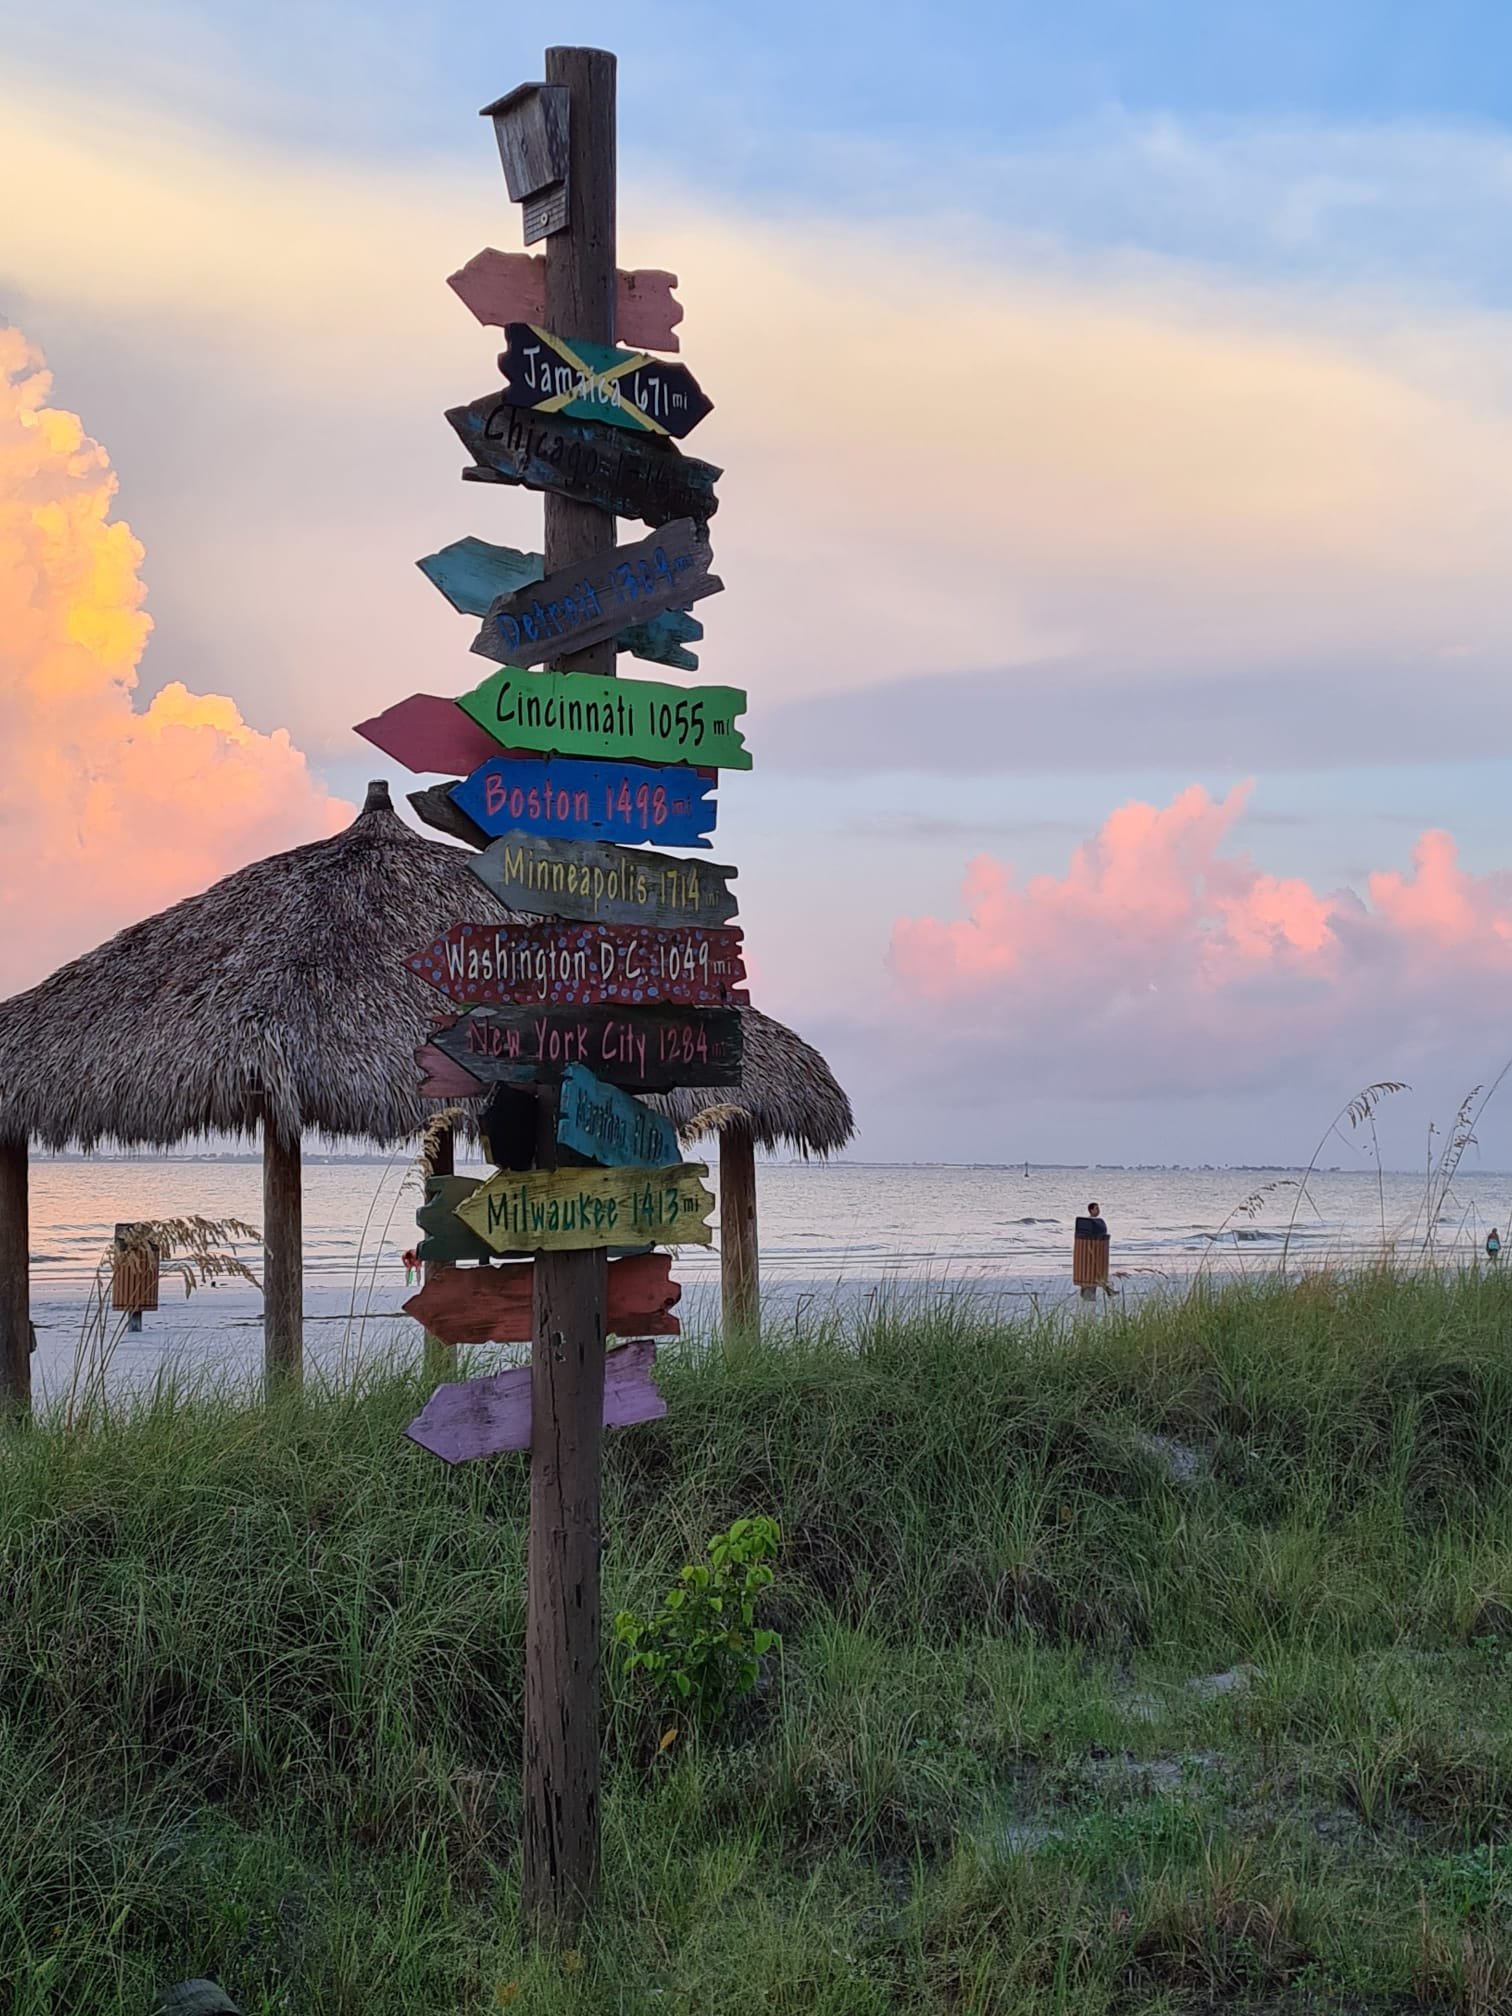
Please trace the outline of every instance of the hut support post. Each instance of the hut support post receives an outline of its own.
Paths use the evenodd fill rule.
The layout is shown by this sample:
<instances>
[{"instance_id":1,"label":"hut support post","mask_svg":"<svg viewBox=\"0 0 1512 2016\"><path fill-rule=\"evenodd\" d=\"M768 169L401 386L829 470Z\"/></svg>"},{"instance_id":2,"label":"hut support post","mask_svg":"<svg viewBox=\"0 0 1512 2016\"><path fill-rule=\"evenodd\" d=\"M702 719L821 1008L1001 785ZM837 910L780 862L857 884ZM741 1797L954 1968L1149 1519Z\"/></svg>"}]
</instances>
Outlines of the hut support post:
<instances>
[{"instance_id":1,"label":"hut support post","mask_svg":"<svg viewBox=\"0 0 1512 2016\"><path fill-rule=\"evenodd\" d=\"M449 1125L434 1128L429 1140L425 1161L426 1175L431 1176L449 1176L455 1173L454 1129ZM448 1378L456 1370L456 1349L428 1331L424 1333L423 1351L426 1377L440 1381ZM449 1262L424 1262L421 1279L427 1281Z\"/></svg>"},{"instance_id":2,"label":"hut support post","mask_svg":"<svg viewBox=\"0 0 1512 2016\"><path fill-rule=\"evenodd\" d=\"M534 1265L532 1412L526 1634L522 1905L543 1940L567 1943L596 1901L600 1850L601 1585L601 1468L607 1257L599 1252L536 1253ZM605 51L559 47L546 50L545 82L570 90L568 229L546 239L545 318L549 327L587 342L613 343L615 336L616 260L615 57ZM544 557L547 571L592 560L616 545L615 519L593 507L547 493L545 498ZM556 1167L557 1090L543 1087L538 1108L538 1163ZM612 639L559 661L562 669L614 677L616 652Z\"/></svg>"},{"instance_id":3,"label":"hut support post","mask_svg":"<svg viewBox=\"0 0 1512 2016\"><path fill-rule=\"evenodd\" d=\"M269 1116L263 1123L263 1172L265 1383L269 1389L281 1381L302 1377L302 1188L301 1151L298 1133L289 1138Z\"/></svg>"},{"instance_id":4,"label":"hut support post","mask_svg":"<svg viewBox=\"0 0 1512 2016\"><path fill-rule=\"evenodd\" d=\"M753 1334L759 1329L760 1311L757 1208L754 1136L749 1124L739 1121L721 1130L719 1144L721 1279L723 1328L727 1339Z\"/></svg>"},{"instance_id":5,"label":"hut support post","mask_svg":"<svg viewBox=\"0 0 1512 2016\"><path fill-rule=\"evenodd\" d=\"M0 1139L0 1417L17 1418L26 1415L31 1405L31 1328L29 1310L29 1173L27 1140Z\"/></svg>"}]
</instances>

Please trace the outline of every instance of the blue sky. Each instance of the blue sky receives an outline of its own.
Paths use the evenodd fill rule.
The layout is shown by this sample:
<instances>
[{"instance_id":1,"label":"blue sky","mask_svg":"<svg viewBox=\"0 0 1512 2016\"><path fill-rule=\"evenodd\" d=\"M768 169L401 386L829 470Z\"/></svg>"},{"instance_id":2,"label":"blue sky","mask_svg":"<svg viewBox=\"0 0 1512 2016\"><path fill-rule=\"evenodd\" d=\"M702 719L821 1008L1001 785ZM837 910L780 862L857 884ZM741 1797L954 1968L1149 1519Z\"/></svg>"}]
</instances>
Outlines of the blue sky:
<instances>
[{"instance_id":1,"label":"blue sky","mask_svg":"<svg viewBox=\"0 0 1512 2016\"><path fill-rule=\"evenodd\" d=\"M14 145L10 186L35 189L40 221L0 243L0 301L54 365L57 395L111 451L158 624L140 678L230 694L256 729L286 725L332 788L351 796L373 765L346 727L361 709L468 673L409 561L467 530L533 544L529 511L483 523L459 486L439 406L485 390L492 352L439 284L481 241L518 242L479 104L540 68L543 38L618 49L626 257L681 266L687 354L719 405L692 448L728 465L715 536L730 593L708 609L703 674L748 683L757 778L731 783L720 827L744 874L753 941L781 942L772 1005L839 1052L859 1088L867 1152L989 1155L1007 1110L1030 1155L1276 1160L1334 1090L1410 1062L1438 1105L1498 1066L1499 997L1478 967L1463 1032L1418 980L1387 993L1350 966L1331 974L1332 1021L1235 1075L1215 1050L1182 1098L1130 1096L1113 1119L1068 1099L1019 1025L1072 1028L1128 971L1077 972L1071 997L1036 992L1032 974L952 1003L964 1054L992 1059L995 1105L982 1117L898 1098L895 1060L911 1007L889 946L897 917L959 918L967 864L979 852L1053 880L1121 805L1254 785L1225 830L1268 878L1363 895L1374 873L1406 874L1417 835L1447 825L1475 877L1507 869L1506 764L1512 753L1512 609L1502 556L1512 528L1512 251L1512 12L1485 4L808 6L105 6L62 0L6 14L10 104L35 122ZM843 380L884 389L904 310L939 294L946 401L890 479L874 453L885 428ZM768 597L794 537L828 561L838 606L810 606L771 649ZM937 564L962 497L974 538L969 595L913 607L905 584ZM811 332L824 364L807 407L775 397L760 346L791 356ZM1134 1034L1129 1083L1164 1083L1161 1042ZM1174 996L1191 982L1188 946L1149 981ZM250 570L258 588L229 634L223 610ZM836 865L823 888L805 871L817 848Z\"/></svg>"},{"instance_id":2,"label":"blue sky","mask_svg":"<svg viewBox=\"0 0 1512 2016\"><path fill-rule=\"evenodd\" d=\"M406 150L456 146L456 113L490 96L497 72L515 73L545 39L610 46L622 54L624 142L748 188L782 186L782 161L763 143L775 136L917 146L939 141L991 152L1010 134L1052 133L1117 110L1264 122L1338 125L1416 122L1501 125L1512 108L1512 16L1493 0L1442 0L1430 8L1370 0L1273 0L1263 5L1230 0L1101 0L1101 4L827 4L764 0L760 6L567 4L506 10L491 5L291 4L132 7L135 37L125 36L119 10L57 0L44 11L16 8L8 31L22 53L47 63L65 52L85 88L119 74L120 43L135 41L137 72L169 96L189 66L220 116L236 116L249 74L268 89L251 117L288 135L343 141L377 136ZM703 144L719 122L698 112L738 100L742 119L712 151ZM677 116L666 116L669 82Z\"/></svg>"}]
</instances>

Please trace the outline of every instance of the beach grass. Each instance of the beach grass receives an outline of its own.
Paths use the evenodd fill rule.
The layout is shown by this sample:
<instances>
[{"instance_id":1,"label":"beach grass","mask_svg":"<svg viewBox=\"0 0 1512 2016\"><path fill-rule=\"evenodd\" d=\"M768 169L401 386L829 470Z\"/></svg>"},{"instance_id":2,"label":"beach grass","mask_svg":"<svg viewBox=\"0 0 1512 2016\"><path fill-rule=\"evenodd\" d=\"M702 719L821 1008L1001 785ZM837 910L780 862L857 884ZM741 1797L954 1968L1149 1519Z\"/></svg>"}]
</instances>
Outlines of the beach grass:
<instances>
[{"instance_id":1,"label":"beach grass","mask_svg":"<svg viewBox=\"0 0 1512 2016\"><path fill-rule=\"evenodd\" d=\"M251 2016L416 2016L416 2012L905 2012L1508 2011L1512 1993L1512 1281L1389 1272L1213 1287L1072 1323L987 1323L948 1299L732 1350L692 1344L662 1359L667 1418L608 1438L604 1608L648 1607L712 1533L747 1512L776 1516L783 1541L765 1618L785 1640L758 1693L722 1727L691 1728L648 1701L606 1656L604 1906L576 1949L533 1952L516 1909L525 1471L520 1457L449 1469L399 1438L425 1394L417 1366L259 1403L169 1386L68 1427L45 1419L0 1441L0 2013L149 2012L163 1984L208 1974Z\"/></svg>"}]
</instances>

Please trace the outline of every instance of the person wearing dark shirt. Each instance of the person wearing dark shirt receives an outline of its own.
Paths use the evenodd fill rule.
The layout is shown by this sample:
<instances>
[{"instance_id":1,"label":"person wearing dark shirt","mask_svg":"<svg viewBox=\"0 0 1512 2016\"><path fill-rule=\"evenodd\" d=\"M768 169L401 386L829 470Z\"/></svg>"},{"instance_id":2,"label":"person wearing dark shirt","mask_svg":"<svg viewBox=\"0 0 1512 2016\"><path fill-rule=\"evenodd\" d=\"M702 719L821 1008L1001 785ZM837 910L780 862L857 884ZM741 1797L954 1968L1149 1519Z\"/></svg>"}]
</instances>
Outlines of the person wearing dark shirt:
<instances>
[{"instance_id":1,"label":"person wearing dark shirt","mask_svg":"<svg viewBox=\"0 0 1512 2016\"><path fill-rule=\"evenodd\" d=\"M1082 1300L1093 1301L1099 1285L1110 1298L1114 1292L1109 1284L1109 1230L1096 1201L1088 1204L1086 1213L1076 1218L1073 1280L1080 1287Z\"/></svg>"}]
</instances>

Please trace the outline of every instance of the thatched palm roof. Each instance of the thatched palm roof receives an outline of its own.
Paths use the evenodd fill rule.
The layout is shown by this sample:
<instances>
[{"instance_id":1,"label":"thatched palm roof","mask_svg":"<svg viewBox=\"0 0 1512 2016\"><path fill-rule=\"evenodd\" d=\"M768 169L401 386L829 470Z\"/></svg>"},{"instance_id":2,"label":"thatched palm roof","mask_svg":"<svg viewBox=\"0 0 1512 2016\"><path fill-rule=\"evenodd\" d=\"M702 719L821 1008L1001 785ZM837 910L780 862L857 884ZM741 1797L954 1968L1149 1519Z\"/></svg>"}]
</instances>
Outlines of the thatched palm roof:
<instances>
[{"instance_id":1,"label":"thatched palm roof","mask_svg":"<svg viewBox=\"0 0 1512 2016\"><path fill-rule=\"evenodd\" d=\"M748 1127L758 1147L769 1150L785 1145L804 1155L837 1153L855 1134L850 1101L820 1053L781 1023L752 1008L742 1010L744 1059L740 1087L720 1089L683 1088L654 1101L672 1118L686 1142L742 1124Z\"/></svg>"},{"instance_id":2,"label":"thatched palm roof","mask_svg":"<svg viewBox=\"0 0 1512 2016\"><path fill-rule=\"evenodd\" d=\"M394 814L386 784L376 783L354 823L333 837L271 856L136 924L0 1006L0 1134L26 1135L46 1148L91 1147L104 1140L157 1148L210 1131L254 1133L266 1111L277 1127L393 1143L413 1135L426 1118L413 1053L446 1005L430 986L405 970L402 959L459 920L507 917L469 869L464 851L423 838ZM760 1140L824 1153L850 1134L850 1107L820 1058L783 1026L746 1009L746 1089L726 1094L677 1095L679 1124L701 1107L749 1097Z\"/></svg>"},{"instance_id":3,"label":"thatched palm roof","mask_svg":"<svg viewBox=\"0 0 1512 2016\"><path fill-rule=\"evenodd\" d=\"M416 1131L424 1119L413 1054L442 1005L433 988L404 969L402 960L456 918L504 916L456 850L427 842L398 819L380 782L352 824L331 838L273 855L132 926L0 1006L0 1126L53 1148L113 1141L159 1147L206 1131L253 1132L265 1109L282 1132L305 1128L392 1143Z\"/></svg>"}]
</instances>

